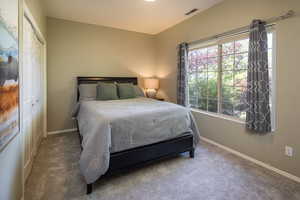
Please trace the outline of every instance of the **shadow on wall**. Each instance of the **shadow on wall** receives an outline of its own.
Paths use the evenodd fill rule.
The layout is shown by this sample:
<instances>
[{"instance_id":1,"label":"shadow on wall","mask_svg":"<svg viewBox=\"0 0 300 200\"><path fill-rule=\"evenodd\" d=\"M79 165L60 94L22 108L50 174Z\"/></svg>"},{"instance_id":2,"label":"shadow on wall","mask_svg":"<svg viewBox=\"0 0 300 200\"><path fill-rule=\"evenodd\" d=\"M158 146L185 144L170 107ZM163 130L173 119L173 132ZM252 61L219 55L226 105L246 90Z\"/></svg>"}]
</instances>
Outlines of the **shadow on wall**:
<instances>
[{"instance_id":1,"label":"shadow on wall","mask_svg":"<svg viewBox=\"0 0 300 200\"><path fill-rule=\"evenodd\" d=\"M164 73L158 74L158 78L160 79L160 88L157 95L162 98L166 99L168 101L172 101L170 102L176 103L176 97L177 79L177 75L176 71L175 71L168 73ZM168 91L166 90L168 87Z\"/></svg>"}]
</instances>

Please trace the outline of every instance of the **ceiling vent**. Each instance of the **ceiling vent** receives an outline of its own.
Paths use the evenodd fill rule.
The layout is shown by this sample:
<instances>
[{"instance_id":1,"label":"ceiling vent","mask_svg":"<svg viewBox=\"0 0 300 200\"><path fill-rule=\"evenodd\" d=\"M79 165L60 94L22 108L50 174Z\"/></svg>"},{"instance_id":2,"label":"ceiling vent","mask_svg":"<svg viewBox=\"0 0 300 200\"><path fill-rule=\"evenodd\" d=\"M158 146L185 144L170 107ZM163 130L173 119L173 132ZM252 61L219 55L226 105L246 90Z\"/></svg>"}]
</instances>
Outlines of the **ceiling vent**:
<instances>
[{"instance_id":1,"label":"ceiling vent","mask_svg":"<svg viewBox=\"0 0 300 200\"><path fill-rule=\"evenodd\" d=\"M195 8L186 13L184 14L187 16L199 10L196 8Z\"/></svg>"}]
</instances>

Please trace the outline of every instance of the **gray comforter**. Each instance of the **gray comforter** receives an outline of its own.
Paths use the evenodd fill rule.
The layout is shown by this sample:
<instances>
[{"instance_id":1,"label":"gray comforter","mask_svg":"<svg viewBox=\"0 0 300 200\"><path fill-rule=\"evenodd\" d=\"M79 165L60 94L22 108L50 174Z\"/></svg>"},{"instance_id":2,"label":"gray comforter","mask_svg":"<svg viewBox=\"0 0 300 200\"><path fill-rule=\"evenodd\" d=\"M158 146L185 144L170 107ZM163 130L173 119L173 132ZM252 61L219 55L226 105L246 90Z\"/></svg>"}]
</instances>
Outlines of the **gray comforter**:
<instances>
[{"instance_id":1,"label":"gray comforter","mask_svg":"<svg viewBox=\"0 0 300 200\"><path fill-rule=\"evenodd\" d=\"M193 118L189 110L181 106L175 104L153 100L146 98L135 98L135 99L104 101L85 101L81 102L78 109L77 116L80 132L83 137L82 145L83 149L80 159L80 169L87 183L93 183L108 170L109 165L110 153L157 142L173 138L190 131L195 136L194 143L196 144L199 138L199 133Z\"/></svg>"}]
</instances>

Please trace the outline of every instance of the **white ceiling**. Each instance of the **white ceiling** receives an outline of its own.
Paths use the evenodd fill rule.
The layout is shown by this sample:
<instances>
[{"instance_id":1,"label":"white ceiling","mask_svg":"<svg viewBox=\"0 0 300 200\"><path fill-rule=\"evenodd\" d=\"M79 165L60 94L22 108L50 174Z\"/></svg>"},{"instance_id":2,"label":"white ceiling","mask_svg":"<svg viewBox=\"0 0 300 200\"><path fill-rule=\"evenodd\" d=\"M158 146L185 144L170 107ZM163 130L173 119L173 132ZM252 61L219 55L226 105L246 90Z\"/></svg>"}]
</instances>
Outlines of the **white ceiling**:
<instances>
[{"instance_id":1,"label":"white ceiling","mask_svg":"<svg viewBox=\"0 0 300 200\"><path fill-rule=\"evenodd\" d=\"M198 8L197 14L198 13L224 0L157 0L154 2L147 2L143 0L44 0L48 16L63 19L86 23L107 26L127 30L151 34L156 34L190 17L196 13L185 17L185 13L194 8Z\"/></svg>"}]
</instances>

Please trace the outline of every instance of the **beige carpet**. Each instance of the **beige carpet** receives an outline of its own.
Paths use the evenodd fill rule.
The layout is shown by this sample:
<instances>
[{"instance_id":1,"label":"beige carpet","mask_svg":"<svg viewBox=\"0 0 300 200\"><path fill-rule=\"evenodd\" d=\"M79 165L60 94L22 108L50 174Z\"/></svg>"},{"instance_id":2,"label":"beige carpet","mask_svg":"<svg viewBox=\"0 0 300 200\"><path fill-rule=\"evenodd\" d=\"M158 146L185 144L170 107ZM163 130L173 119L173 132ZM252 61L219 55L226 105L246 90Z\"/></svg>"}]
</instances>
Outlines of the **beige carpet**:
<instances>
[{"instance_id":1,"label":"beige carpet","mask_svg":"<svg viewBox=\"0 0 300 200\"><path fill-rule=\"evenodd\" d=\"M203 200L289 200L300 199L300 184L260 167L252 163L239 158L214 146L203 142L197 147L195 159L190 159L187 154L181 156L156 163L149 166L127 172L117 176L106 178L97 182L91 195L85 195L85 184L78 168L78 162L80 154L80 148L77 134L73 133L68 133L60 135L51 136L44 140L34 163L33 169L26 185L25 200L54 200L69 199L82 200L84 199L91 200Z\"/></svg>"}]
</instances>

